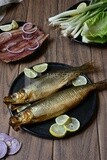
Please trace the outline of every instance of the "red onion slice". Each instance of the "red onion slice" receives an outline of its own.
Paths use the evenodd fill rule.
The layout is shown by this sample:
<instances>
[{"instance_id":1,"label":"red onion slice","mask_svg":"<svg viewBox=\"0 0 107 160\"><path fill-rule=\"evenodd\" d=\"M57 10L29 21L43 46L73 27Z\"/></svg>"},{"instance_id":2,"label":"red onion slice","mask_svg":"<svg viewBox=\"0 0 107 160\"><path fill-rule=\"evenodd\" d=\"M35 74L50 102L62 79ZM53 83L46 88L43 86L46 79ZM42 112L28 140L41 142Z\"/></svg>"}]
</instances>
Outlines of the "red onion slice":
<instances>
[{"instance_id":1,"label":"red onion slice","mask_svg":"<svg viewBox=\"0 0 107 160\"><path fill-rule=\"evenodd\" d=\"M12 155L18 152L20 149L22 145L21 142L19 142L16 138L12 138L14 137L8 135L4 133L0 133L0 158L5 156L6 154L11 155Z\"/></svg>"},{"instance_id":2,"label":"red onion slice","mask_svg":"<svg viewBox=\"0 0 107 160\"><path fill-rule=\"evenodd\" d=\"M12 54L16 54L20 53L24 51L24 48L21 49L17 51L16 51L9 49L15 45L17 44L14 42L10 44L9 44L6 49L8 52Z\"/></svg>"},{"instance_id":3,"label":"red onion slice","mask_svg":"<svg viewBox=\"0 0 107 160\"><path fill-rule=\"evenodd\" d=\"M11 155L12 155L16 153L20 150L22 145L18 140L14 138L14 139L6 141L6 143L8 147L8 153L6 154Z\"/></svg>"},{"instance_id":4,"label":"red onion slice","mask_svg":"<svg viewBox=\"0 0 107 160\"><path fill-rule=\"evenodd\" d=\"M14 138L10 136L5 133L0 133L0 139L1 141L5 141L11 139L12 139Z\"/></svg>"},{"instance_id":5,"label":"red onion slice","mask_svg":"<svg viewBox=\"0 0 107 160\"><path fill-rule=\"evenodd\" d=\"M35 50L39 47L39 43L36 39L36 43L37 45L36 46L27 48L27 49L33 51L31 50Z\"/></svg>"},{"instance_id":6,"label":"red onion slice","mask_svg":"<svg viewBox=\"0 0 107 160\"><path fill-rule=\"evenodd\" d=\"M30 30L33 26L34 25L30 22L25 23L22 27L22 29L23 27L25 31Z\"/></svg>"},{"instance_id":7,"label":"red onion slice","mask_svg":"<svg viewBox=\"0 0 107 160\"><path fill-rule=\"evenodd\" d=\"M4 157L5 157L5 156L7 153L7 146L5 142L4 141L0 141L0 159Z\"/></svg>"},{"instance_id":8,"label":"red onion slice","mask_svg":"<svg viewBox=\"0 0 107 160\"><path fill-rule=\"evenodd\" d=\"M1 34L0 32L0 36L4 36L8 35L8 36L12 37L12 36L11 32L2 32Z\"/></svg>"},{"instance_id":9,"label":"red onion slice","mask_svg":"<svg viewBox=\"0 0 107 160\"><path fill-rule=\"evenodd\" d=\"M33 36L30 36L30 37L22 35L22 38L26 40L29 40L33 38Z\"/></svg>"},{"instance_id":10,"label":"red onion slice","mask_svg":"<svg viewBox=\"0 0 107 160\"><path fill-rule=\"evenodd\" d=\"M6 47L11 47L17 44L15 43L17 42L13 42L11 43Z\"/></svg>"},{"instance_id":11,"label":"red onion slice","mask_svg":"<svg viewBox=\"0 0 107 160\"><path fill-rule=\"evenodd\" d=\"M37 27L36 26L33 28L32 29L33 25L33 24L29 22L27 23L25 23L22 27L22 29L23 33L28 34L32 34L36 32L37 31ZM29 26L30 26L30 27L29 28Z\"/></svg>"}]
</instances>

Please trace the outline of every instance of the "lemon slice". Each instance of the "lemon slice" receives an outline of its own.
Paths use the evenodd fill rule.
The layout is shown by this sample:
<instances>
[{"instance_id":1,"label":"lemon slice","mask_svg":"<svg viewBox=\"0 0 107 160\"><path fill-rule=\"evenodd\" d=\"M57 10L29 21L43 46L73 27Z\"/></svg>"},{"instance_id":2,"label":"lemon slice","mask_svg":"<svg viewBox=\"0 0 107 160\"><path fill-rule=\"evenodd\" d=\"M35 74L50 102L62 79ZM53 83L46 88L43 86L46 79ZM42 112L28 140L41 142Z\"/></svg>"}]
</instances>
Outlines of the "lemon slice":
<instances>
[{"instance_id":1,"label":"lemon slice","mask_svg":"<svg viewBox=\"0 0 107 160\"><path fill-rule=\"evenodd\" d=\"M74 81L73 79L72 83L74 86L78 86L87 84L87 79L83 76L79 75L81 76L78 76Z\"/></svg>"},{"instance_id":2,"label":"lemon slice","mask_svg":"<svg viewBox=\"0 0 107 160\"><path fill-rule=\"evenodd\" d=\"M25 68L24 69L24 73L27 77L32 78L34 78L38 75L37 72L36 73L33 69Z\"/></svg>"},{"instance_id":3,"label":"lemon slice","mask_svg":"<svg viewBox=\"0 0 107 160\"><path fill-rule=\"evenodd\" d=\"M84 9L87 5L85 2L83 2L78 5L77 10L79 10L79 11Z\"/></svg>"},{"instance_id":4,"label":"lemon slice","mask_svg":"<svg viewBox=\"0 0 107 160\"><path fill-rule=\"evenodd\" d=\"M52 136L53 135L55 137L60 138L64 137L67 131L66 130L64 126L63 125L59 125L56 123L55 123L52 125L51 126L49 130Z\"/></svg>"},{"instance_id":5,"label":"lemon slice","mask_svg":"<svg viewBox=\"0 0 107 160\"><path fill-rule=\"evenodd\" d=\"M36 72L41 73L47 70L48 64L47 63L43 63L41 64L40 64L33 66L33 68Z\"/></svg>"},{"instance_id":6,"label":"lemon slice","mask_svg":"<svg viewBox=\"0 0 107 160\"><path fill-rule=\"evenodd\" d=\"M65 124L64 126L67 131L73 132L77 131L80 127L80 122L75 118L71 117L71 123Z\"/></svg>"},{"instance_id":7,"label":"lemon slice","mask_svg":"<svg viewBox=\"0 0 107 160\"><path fill-rule=\"evenodd\" d=\"M11 26L12 24L12 29L16 29L20 27L19 26L18 23L14 20L12 20Z\"/></svg>"},{"instance_id":8,"label":"lemon slice","mask_svg":"<svg viewBox=\"0 0 107 160\"><path fill-rule=\"evenodd\" d=\"M57 117L56 116L55 122L59 125L63 125L69 123L70 123L71 119L68 115L61 115Z\"/></svg>"},{"instance_id":9,"label":"lemon slice","mask_svg":"<svg viewBox=\"0 0 107 160\"><path fill-rule=\"evenodd\" d=\"M11 31L13 29L17 29L19 27L18 23L14 20L13 19L11 24L8 24L0 26L0 29L3 31L8 32L6 31Z\"/></svg>"},{"instance_id":10,"label":"lemon slice","mask_svg":"<svg viewBox=\"0 0 107 160\"><path fill-rule=\"evenodd\" d=\"M0 26L0 28L1 30L6 32L12 30L12 25L10 24L6 24L8 25L4 25Z\"/></svg>"}]
</instances>

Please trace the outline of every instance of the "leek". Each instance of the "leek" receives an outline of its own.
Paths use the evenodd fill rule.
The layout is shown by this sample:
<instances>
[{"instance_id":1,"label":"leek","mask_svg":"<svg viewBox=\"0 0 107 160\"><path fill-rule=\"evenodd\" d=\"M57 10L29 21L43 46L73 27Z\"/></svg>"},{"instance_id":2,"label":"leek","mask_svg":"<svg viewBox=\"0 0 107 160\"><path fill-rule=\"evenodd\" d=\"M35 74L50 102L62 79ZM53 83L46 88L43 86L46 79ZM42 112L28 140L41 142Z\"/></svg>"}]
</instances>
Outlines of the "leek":
<instances>
[{"instance_id":1,"label":"leek","mask_svg":"<svg viewBox=\"0 0 107 160\"><path fill-rule=\"evenodd\" d=\"M83 29L86 27L83 27L86 21L87 21L91 18L95 16L101 12L107 12L107 0L91 0L91 1L87 7L86 3L81 2L77 7L78 8L70 10L60 13L59 14L49 18L48 21L49 21L49 25L55 27L53 26L58 26L61 30L61 34L64 36L70 36L74 38L77 38L79 35L84 36L83 31ZM82 39L88 42L89 41L87 37L83 37Z\"/></svg>"}]
</instances>

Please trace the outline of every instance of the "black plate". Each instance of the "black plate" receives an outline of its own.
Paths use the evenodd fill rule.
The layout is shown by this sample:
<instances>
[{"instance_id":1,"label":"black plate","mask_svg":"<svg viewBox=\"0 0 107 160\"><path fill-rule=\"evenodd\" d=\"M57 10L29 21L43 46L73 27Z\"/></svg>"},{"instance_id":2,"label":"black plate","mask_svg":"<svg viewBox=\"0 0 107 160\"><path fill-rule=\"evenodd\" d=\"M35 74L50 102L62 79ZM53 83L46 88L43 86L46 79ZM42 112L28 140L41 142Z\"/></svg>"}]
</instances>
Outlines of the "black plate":
<instances>
[{"instance_id":1,"label":"black plate","mask_svg":"<svg viewBox=\"0 0 107 160\"><path fill-rule=\"evenodd\" d=\"M47 39L41 44L43 45L40 46L29 55L27 55L24 57L23 58L14 60L14 61L11 60L7 63L11 63L22 62L26 62L31 60L34 59L39 58L37 57L41 56L42 53L43 55L43 51L41 50L46 50L44 48L44 44L46 49L46 43L45 42ZM23 26L26 22L27 21L17 21L17 22L19 26L19 27ZM4 23L3 25L11 24L11 22L6 22L8 23ZM46 34L43 30L38 27L40 31L41 31L45 34ZM4 32L0 30L0 33ZM33 26L35 26L34 24Z\"/></svg>"},{"instance_id":2,"label":"black plate","mask_svg":"<svg viewBox=\"0 0 107 160\"><path fill-rule=\"evenodd\" d=\"M67 115L72 116L76 118L80 121L80 129L76 132L67 134L66 137L74 135L85 128L90 121L95 114L96 110L96 92L92 92L78 107L66 113ZM50 136L49 130L50 126L55 122L55 119L52 119L41 123L35 124L25 125L21 128L23 129L31 134L35 135L36 136L50 139L54 138L51 134ZM23 72L14 80L14 82L12 84L11 89L10 87L9 95L13 93L18 91L20 89L26 86L25 85L29 84L29 81L31 82L32 79L28 80L30 79L26 77L25 76ZM68 65L59 63L49 63L47 71L43 74L54 72L53 71L60 69L70 68L69 67L72 69L72 67ZM85 75L84 75L87 79L89 84L90 83L91 83L90 79Z\"/></svg>"},{"instance_id":3,"label":"black plate","mask_svg":"<svg viewBox=\"0 0 107 160\"><path fill-rule=\"evenodd\" d=\"M95 46L102 47L103 45L103 47L107 45L107 42L103 43L105 44L95 43L91 43L93 42L88 43L82 42L82 36L80 34L77 38L73 38L71 39L77 42L82 44ZM76 9L79 4L83 2L85 2L88 6L90 2L89 0L85 1L87 0L83 1L81 1L75 4L68 9L69 10Z\"/></svg>"}]
</instances>

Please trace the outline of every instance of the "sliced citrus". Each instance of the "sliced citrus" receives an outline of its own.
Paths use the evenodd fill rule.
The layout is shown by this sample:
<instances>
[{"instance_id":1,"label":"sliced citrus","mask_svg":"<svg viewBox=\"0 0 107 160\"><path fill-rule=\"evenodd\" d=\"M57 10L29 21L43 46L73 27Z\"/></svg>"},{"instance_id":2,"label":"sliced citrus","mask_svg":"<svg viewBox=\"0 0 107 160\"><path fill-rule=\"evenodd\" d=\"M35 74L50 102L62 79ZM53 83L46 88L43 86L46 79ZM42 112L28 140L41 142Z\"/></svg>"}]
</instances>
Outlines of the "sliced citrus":
<instances>
[{"instance_id":1,"label":"sliced citrus","mask_svg":"<svg viewBox=\"0 0 107 160\"><path fill-rule=\"evenodd\" d=\"M71 123L65 124L64 126L67 131L73 132L77 131L80 127L80 122L75 118L71 117Z\"/></svg>"},{"instance_id":2,"label":"sliced citrus","mask_svg":"<svg viewBox=\"0 0 107 160\"><path fill-rule=\"evenodd\" d=\"M72 83L74 86L78 86L87 84L87 80L84 76L80 75L76 78L76 79L72 81Z\"/></svg>"},{"instance_id":3,"label":"sliced citrus","mask_svg":"<svg viewBox=\"0 0 107 160\"><path fill-rule=\"evenodd\" d=\"M53 135L55 137L60 138L64 137L67 131L66 130L63 125L59 125L56 123L55 123L52 125L51 126L49 130L52 136Z\"/></svg>"},{"instance_id":4,"label":"sliced citrus","mask_svg":"<svg viewBox=\"0 0 107 160\"><path fill-rule=\"evenodd\" d=\"M37 72L36 73L33 69L25 68L24 69L24 73L27 77L32 78L34 78L38 75Z\"/></svg>"},{"instance_id":5,"label":"sliced citrus","mask_svg":"<svg viewBox=\"0 0 107 160\"><path fill-rule=\"evenodd\" d=\"M47 63L43 63L41 64L40 64L33 66L33 68L36 72L41 73L47 70L48 64Z\"/></svg>"},{"instance_id":6,"label":"sliced citrus","mask_svg":"<svg viewBox=\"0 0 107 160\"><path fill-rule=\"evenodd\" d=\"M18 23L14 20L12 20L11 26L12 24L12 29L16 29L20 27L19 26Z\"/></svg>"},{"instance_id":7,"label":"sliced citrus","mask_svg":"<svg viewBox=\"0 0 107 160\"><path fill-rule=\"evenodd\" d=\"M55 120L58 125L63 125L70 122L71 120L71 118L67 115L61 115L57 117L56 118Z\"/></svg>"},{"instance_id":8,"label":"sliced citrus","mask_svg":"<svg viewBox=\"0 0 107 160\"><path fill-rule=\"evenodd\" d=\"M0 28L1 30L6 32L12 30L12 25L10 24L6 24L8 25L4 25L0 26Z\"/></svg>"},{"instance_id":9,"label":"sliced citrus","mask_svg":"<svg viewBox=\"0 0 107 160\"><path fill-rule=\"evenodd\" d=\"M83 2L78 5L77 10L79 10L79 11L84 9L87 5L85 2Z\"/></svg>"}]
</instances>

